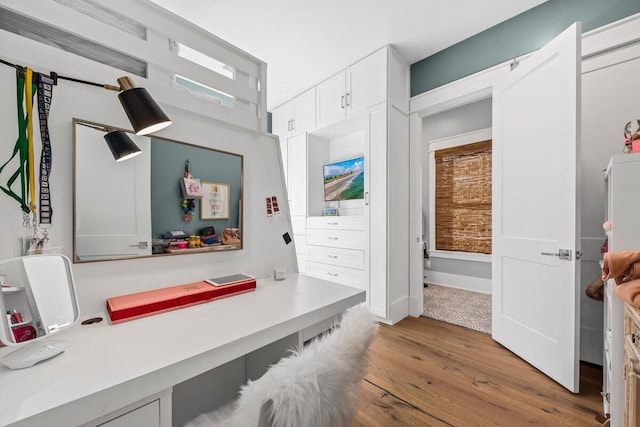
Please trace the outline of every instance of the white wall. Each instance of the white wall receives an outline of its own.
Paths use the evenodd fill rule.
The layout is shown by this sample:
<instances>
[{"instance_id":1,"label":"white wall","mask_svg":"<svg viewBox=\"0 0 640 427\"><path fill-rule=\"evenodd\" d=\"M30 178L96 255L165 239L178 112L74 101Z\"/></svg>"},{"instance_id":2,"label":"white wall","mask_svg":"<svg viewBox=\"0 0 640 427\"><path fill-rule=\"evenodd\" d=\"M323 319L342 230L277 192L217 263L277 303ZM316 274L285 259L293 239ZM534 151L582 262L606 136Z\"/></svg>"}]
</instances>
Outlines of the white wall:
<instances>
[{"instance_id":1,"label":"white wall","mask_svg":"<svg viewBox=\"0 0 640 427\"><path fill-rule=\"evenodd\" d=\"M106 298L129 293L199 281L206 277L241 271L259 277L268 277L274 265L285 265L288 271L296 271L294 247L283 242L282 234L291 230L277 139L228 126L218 121L188 111L189 105L184 105L184 109L162 105L174 124L157 135L244 155L244 209L243 250L223 253L211 253L156 257L143 259L77 264L73 266L82 317L104 311ZM72 182L72 118L76 117L125 128L131 128L115 93L94 87L61 80L54 90L50 119L50 131L53 149L53 165L51 179L53 210L53 226L50 232L50 246L63 246L63 253L72 259L72 211L73 205ZM124 74L120 71L0 30L0 57L11 62L31 66L37 71L56 71L60 74L103 83L114 83L117 77ZM3 131L0 147L0 162L4 163L9 157L17 136L15 72L12 68L0 64L0 127ZM14 257L10 237L22 232L22 214L16 201L0 193L0 231L4 238L0 243L0 259ZM273 218L266 218L264 197L276 195L284 214ZM39 132L35 130L38 157L40 144ZM133 78L140 86L144 86L144 79ZM6 185L7 175L2 173L0 180Z\"/></svg>"}]
</instances>

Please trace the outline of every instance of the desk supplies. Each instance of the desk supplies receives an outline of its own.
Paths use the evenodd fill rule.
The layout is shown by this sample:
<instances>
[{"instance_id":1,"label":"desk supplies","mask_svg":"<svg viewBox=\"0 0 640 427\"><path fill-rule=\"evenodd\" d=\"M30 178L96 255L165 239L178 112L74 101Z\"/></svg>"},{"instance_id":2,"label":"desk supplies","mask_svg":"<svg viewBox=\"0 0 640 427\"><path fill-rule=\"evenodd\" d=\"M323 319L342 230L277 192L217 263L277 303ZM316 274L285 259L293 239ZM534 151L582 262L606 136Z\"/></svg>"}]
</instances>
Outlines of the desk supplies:
<instances>
[{"instance_id":1,"label":"desk supplies","mask_svg":"<svg viewBox=\"0 0 640 427\"><path fill-rule=\"evenodd\" d=\"M113 324L161 313L210 301L255 290L256 286L256 279L248 276L245 280L237 281L226 285L214 286L204 281L149 291L114 297L107 299L107 310Z\"/></svg>"}]
</instances>

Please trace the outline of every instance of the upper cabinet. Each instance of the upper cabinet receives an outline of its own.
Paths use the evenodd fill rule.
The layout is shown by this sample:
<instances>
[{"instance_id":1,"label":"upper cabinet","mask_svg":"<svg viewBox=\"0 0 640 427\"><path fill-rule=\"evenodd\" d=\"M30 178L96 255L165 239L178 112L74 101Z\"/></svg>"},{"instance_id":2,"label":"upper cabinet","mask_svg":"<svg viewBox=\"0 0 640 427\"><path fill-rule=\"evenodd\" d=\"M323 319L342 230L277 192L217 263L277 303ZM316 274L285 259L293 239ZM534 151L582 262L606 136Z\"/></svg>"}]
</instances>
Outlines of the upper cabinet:
<instances>
[{"instance_id":1,"label":"upper cabinet","mask_svg":"<svg viewBox=\"0 0 640 427\"><path fill-rule=\"evenodd\" d=\"M316 87L317 105L317 127L320 128L343 119L349 115L358 113L369 107L387 99L387 62L388 49L381 49L363 59L320 84Z\"/></svg>"},{"instance_id":2,"label":"upper cabinet","mask_svg":"<svg viewBox=\"0 0 640 427\"><path fill-rule=\"evenodd\" d=\"M314 129L316 124L316 91L315 87L308 90L295 98L272 111L272 133L277 135L282 139L298 135L306 131Z\"/></svg>"}]
</instances>

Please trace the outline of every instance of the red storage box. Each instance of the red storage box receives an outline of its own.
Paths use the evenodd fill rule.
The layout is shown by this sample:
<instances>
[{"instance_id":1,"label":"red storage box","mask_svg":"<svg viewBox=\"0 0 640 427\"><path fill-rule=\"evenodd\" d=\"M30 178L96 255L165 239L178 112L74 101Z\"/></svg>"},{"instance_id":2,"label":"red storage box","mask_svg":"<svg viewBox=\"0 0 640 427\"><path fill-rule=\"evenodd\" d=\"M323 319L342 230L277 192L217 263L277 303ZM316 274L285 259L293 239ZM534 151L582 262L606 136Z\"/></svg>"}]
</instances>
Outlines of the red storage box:
<instances>
[{"instance_id":1,"label":"red storage box","mask_svg":"<svg viewBox=\"0 0 640 427\"><path fill-rule=\"evenodd\" d=\"M118 323L198 304L255 290L256 286L256 279L249 279L227 285L215 286L204 281L166 288L114 297L107 299L107 310L113 324Z\"/></svg>"}]
</instances>

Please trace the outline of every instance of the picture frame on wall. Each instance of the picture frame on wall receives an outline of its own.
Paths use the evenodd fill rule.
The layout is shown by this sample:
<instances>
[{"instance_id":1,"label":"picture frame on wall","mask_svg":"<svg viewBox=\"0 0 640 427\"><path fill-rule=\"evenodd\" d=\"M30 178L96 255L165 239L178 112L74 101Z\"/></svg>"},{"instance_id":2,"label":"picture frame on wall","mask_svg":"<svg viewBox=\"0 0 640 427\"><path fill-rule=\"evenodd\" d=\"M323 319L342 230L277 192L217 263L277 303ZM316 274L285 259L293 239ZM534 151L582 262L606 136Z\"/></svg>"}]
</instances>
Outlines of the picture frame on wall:
<instances>
[{"instance_id":1,"label":"picture frame on wall","mask_svg":"<svg viewBox=\"0 0 640 427\"><path fill-rule=\"evenodd\" d=\"M225 183L221 183L202 181L202 189L203 195L200 201L201 211L201 220L218 219L229 219L229 207L230 185Z\"/></svg>"}]
</instances>

